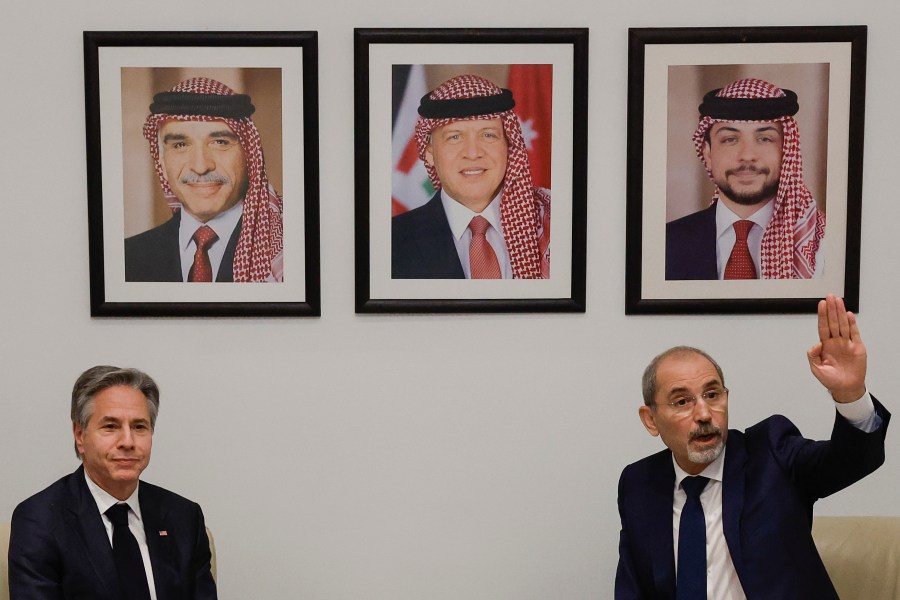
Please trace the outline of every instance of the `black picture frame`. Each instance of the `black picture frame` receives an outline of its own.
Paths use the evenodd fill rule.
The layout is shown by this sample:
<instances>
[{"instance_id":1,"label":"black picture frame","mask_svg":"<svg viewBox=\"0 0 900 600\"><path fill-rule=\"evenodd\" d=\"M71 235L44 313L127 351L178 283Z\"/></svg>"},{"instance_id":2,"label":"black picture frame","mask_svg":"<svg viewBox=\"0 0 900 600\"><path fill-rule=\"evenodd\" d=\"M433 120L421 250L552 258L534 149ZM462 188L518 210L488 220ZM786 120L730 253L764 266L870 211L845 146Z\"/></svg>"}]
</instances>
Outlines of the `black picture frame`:
<instances>
[{"instance_id":1,"label":"black picture frame","mask_svg":"<svg viewBox=\"0 0 900 600\"><path fill-rule=\"evenodd\" d=\"M98 317L259 317L320 316L320 296L318 110L318 43L315 31L229 32L85 31L83 35L85 74L85 94L91 315ZM154 192L128 184L131 171L125 165L135 164L146 172L152 172L153 164L146 146L132 154L128 146L137 147L140 130L128 127L140 109L147 115L153 94L163 91L148 84L139 94L126 84L134 77L153 78L140 72L174 71L178 69L195 76L232 70L260 79L256 89L265 89L266 82L275 82L267 93L272 100L269 106L257 104L254 123L268 116L270 139L259 125L270 183L274 186L270 155L279 155L279 174L286 189L277 190L284 196L284 280L276 283L192 284L124 280L124 238L131 236L125 223L130 190L156 195L155 209L165 219L165 206L155 176L140 175L153 184Z\"/></svg>"},{"instance_id":2,"label":"black picture frame","mask_svg":"<svg viewBox=\"0 0 900 600\"><path fill-rule=\"evenodd\" d=\"M450 313L585 312L585 277L587 148L588 28L490 29L359 29L354 31L355 135L356 313ZM397 65L443 65L449 67L488 63L504 66L553 64L553 210L563 224L560 229L553 220L553 266L559 264L564 273L555 282L552 268L548 279L537 281L484 281L440 279L393 279L391 272L390 221L391 205L386 197L395 195L386 176L394 167L379 148L389 149L394 128L388 106L396 104L397 92L391 97ZM381 161L385 168L372 169L373 162Z\"/></svg>"},{"instance_id":3,"label":"black picture frame","mask_svg":"<svg viewBox=\"0 0 900 600\"><path fill-rule=\"evenodd\" d=\"M700 28L629 28L627 211L626 238L626 314L755 313L815 313L818 300L831 292L843 297L848 310L858 311L867 27L863 26L806 26L794 27ZM823 244L825 256L822 278L809 279L733 281L666 280L666 225L677 186L671 182L682 172L674 168L673 115L693 111L693 122L683 126L690 130L696 128L702 95L680 96L688 68L700 72L696 80L713 80L733 68L743 76L765 79L754 72L796 73L795 80L815 68L825 76L808 77L810 89L822 88L822 94L798 94L801 108L796 118L799 124L805 102L824 106L820 156L832 163L816 165L822 181L819 191L827 190L827 232ZM804 170L809 166L805 141L807 134L802 125ZM701 179L708 177L696 156L692 156ZM683 147L686 156L691 153L689 130ZM816 197L820 210L825 199ZM676 106L676 97L685 107Z\"/></svg>"}]
</instances>

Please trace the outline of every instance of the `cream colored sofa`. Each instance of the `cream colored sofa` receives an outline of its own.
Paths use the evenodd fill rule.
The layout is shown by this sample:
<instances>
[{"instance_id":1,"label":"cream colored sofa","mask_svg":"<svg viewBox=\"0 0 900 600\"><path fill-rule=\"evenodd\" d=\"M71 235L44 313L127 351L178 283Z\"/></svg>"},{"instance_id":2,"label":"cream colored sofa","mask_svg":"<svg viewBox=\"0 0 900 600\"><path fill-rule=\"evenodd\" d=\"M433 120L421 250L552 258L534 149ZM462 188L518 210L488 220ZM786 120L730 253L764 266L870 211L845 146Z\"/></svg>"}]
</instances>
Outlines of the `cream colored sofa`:
<instances>
[{"instance_id":1,"label":"cream colored sofa","mask_svg":"<svg viewBox=\"0 0 900 600\"><path fill-rule=\"evenodd\" d=\"M0 600L9 600L8 577L8 553L10 529L10 522L0 522L0 556ZM207 533L209 540L211 555L211 570L214 580L217 576L216 563L216 552L213 535L207 526Z\"/></svg>"},{"instance_id":2,"label":"cream colored sofa","mask_svg":"<svg viewBox=\"0 0 900 600\"><path fill-rule=\"evenodd\" d=\"M813 536L821 556L841 600L900 600L900 517L816 516L813 525Z\"/></svg>"},{"instance_id":3,"label":"cream colored sofa","mask_svg":"<svg viewBox=\"0 0 900 600\"><path fill-rule=\"evenodd\" d=\"M813 536L829 574L842 600L900 600L900 517L887 517L819 516L814 519ZM0 600L9 600L8 588L7 557L9 538L9 522L0 522ZM216 552L213 536L207 527L212 557L212 575L216 578Z\"/></svg>"}]
</instances>

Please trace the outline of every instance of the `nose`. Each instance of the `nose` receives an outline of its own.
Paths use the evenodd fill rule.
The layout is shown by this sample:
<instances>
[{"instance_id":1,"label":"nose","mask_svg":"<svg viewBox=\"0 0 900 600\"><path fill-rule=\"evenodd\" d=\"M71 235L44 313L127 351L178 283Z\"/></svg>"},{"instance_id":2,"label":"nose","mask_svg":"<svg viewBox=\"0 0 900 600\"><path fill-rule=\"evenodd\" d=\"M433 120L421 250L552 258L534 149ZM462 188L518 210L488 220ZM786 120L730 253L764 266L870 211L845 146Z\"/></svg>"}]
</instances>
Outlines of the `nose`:
<instances>
[{"instance_id":1,"label":"nose","mask_svg":"<svg viewBox=\"0 0 900 600\"><path fill-rule=\"evenodd\" d=\"M706 401L702 397L698 396L695 402L693 413L693 417L696 422L703 422L711 420L711 413L710 408Z\"/></svg>"},{"instance_id":2,"label":"nose","mask_svg":"<svg viewBox=\"0 0 900 600\"><path fill-rule=\"evenodd\" d=\"M134 435L132 430L130 426L126 426L122 428L118 445L118 447L123 448L134 448Z\"/></svg>"},{"instance_id":3,"label":"nose","mask_svg":"<svg viewBox=\"0 0 900 600\"><path fill-rule=\"evenodd\" d=\"M756 146L753 140L743 138L739 141L738 152L738 156L740 160L751 162L756 160L757 157Z\"/></svg>"},{"instance_id":4,"label":"nose","mask_svg":"<svg viewBox=\"0 0 900 600\"><path fill-rule=\"evenodd\" d=\"M475 159L479 158L483 152L480 137L475 135L465 137L463 148L463 154L466 158Z\"/></svg>"},{"instance_id":5,"label":"nose","mask_svg":"<svg viewBox=\"0 0 900 600\"><path fill-rule=\"evenodd\" d=\"M188 164L189 168L196 173L201 175L215 169L215 164L211 156L209 148L204 144L196 144L192 150Z\"/></svg>"}]
</instances>

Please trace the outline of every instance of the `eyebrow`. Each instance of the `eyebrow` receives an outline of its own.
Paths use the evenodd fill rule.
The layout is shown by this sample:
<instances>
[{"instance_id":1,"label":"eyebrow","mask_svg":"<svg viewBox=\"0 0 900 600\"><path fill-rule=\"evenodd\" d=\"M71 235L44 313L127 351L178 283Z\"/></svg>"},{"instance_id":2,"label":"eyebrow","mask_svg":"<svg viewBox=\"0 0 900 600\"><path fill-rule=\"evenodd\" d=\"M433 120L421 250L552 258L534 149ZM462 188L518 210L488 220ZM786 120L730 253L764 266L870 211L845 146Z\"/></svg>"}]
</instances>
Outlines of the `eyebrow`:
<instances>
[{"instance_id":1,"label":"eyebrow","mask_svg":"<svg viewBox=\"0 0 900 600\"><path fill-rule=\"evenodd\" d=\"M757 133L769 131L774 131L780 135L781 133L775 125L766 125L754 129L753 132ZM715 135L723 131L739 133L743 132L738 128L726 125L724 125L717 129Z\"/></svg>"},{"instance_id":2,"label":"eyebrow","mask_svg":"<svg viewBox=\"0 0 900 600\"><path fill-rule=\"evenodd\" d=\"M215 131L210 133L207 137L220 138L227 138L237 140L237 135L230 130L222 130L220 131Z\"/></svg>"},{"instance_id":3,"label":"eyebrow","mask_svg":"<svg viewBox=\"0 0 900 600\"><path fill-rule=\"evenodd\" d=\"M101 417L99 421L101 423L119 423L125 421L131 423L148 423L149 425L150 420L146 418L142 417L133 419L122 419L113 416L107 415L108 416Z\"/></svg>"},{"instance_id":4,"label":"eyebrow","mask_svg":"<svg viewBox=\"0 0 900 600\"><path fill-rule=\"evenodd\" d=\"M479 132L489 130L498 130L498 131L503 129L502 125L496 124L489 124L475 129ZM463 131L464 127L454 127L451 125L446 125L444 131L445 132L458 132Z\"/></svg>"},{"instance_id":5,"label":"eyebrow","mask_svg":"<svg viewBox=\"0 0 900 600\"><path fill-rule=\"evenodd\" d=\"M722 386L721 382L717 379L711 379L702 385L702 389L708 389L712 387ZM683 386L679 386L669 391L667 395L670 396L674 394L690 393L687 387Z\"/></svg>"},{"instance_id":6,"label":"eyebrow","mask_svg":"<svg viewBox=\"0 0 900 600\"><path fill-rule=\"evenodd\" d=\"M236 140L238 139L236 134L230 130L223 130L219 131L214 131L208 134L208 138L226 138L232 140ZM190 136L178 133L167 133L163 138L163 142L164 144L176 141L186 141Z\"/></svg>"}]
</instances>

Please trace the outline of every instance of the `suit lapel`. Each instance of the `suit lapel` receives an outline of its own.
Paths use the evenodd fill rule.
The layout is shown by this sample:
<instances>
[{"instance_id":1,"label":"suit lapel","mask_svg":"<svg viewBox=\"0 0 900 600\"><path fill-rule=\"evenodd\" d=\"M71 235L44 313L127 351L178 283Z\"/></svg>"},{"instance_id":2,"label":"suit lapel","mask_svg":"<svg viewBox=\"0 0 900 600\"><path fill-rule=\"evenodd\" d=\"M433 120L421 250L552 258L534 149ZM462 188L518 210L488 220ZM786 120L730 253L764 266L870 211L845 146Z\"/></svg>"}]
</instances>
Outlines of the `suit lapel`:
<instances>
[{"instance_id":1,"label":"suit lapel","mask_svg":"<svg viewBox=\"0 0 900 600\"><path fill-rule=\"evenodd\" d=\"M418 245L422 252L423 261L432 265L432 270L442 278L464 278L464 273L461 265L447 217L442 204L439 191L426 205L427 217L423 222L423 226L416 230Z\"/></svg>"},{"instance_id":2,"label":"suit lapel","mask_svg":"<svg viewBox=\"0 0 900 600\"><path fill-rule=\"evenodd\" d=\"M183 282L181 263L181 254L179 246L179 234L181 211L177 211L170 220L165 223L161 232L167 240L159 247L159 256L155 258L156 263L152 267L157 270L158 281L177 282Z\"/></svg>"},{"instance_id":3,"label":"suit lapel","mask_svg":"<svg viewBox=\"0 0 900 600\"><path fill-rule=\"evenodd\" d=\"M238 221L228 241L215 281L218 282L233 282L233 266L236 248L239 238L241 230L242 218Z\"/></svg>"},{"instance_id":4,"label":"suit lapel","mask_svg":"<svg viewBox=\"0 0 900 600\"><path fill-rule=\"evenodd\" d=\"M723 505L723 527L725 539L736 570L739 576L742 572L743 558L741 549L740 520L743 508L745 495L745 466L747 455L743 435L739 432L731 430L728 437L724 468L722 501Z\"/></svg>"},{"instance_id":5,"label":"suit lapel","mask_svg":"<svg viewBox=\"0 0 900 600\"><path fill-rule=\"evenodd\" d=\"M699 225L700 229L696 238L696 253L693 258L695 273L698 279L711 280L718 279L717 252L716 209L716 202L702 212L703 217Z\"/></svg>"},{"instance_id":6,"label":"suit lapel","mask_svg":"<svg viewBox=\"0 0 900 600\"><path fill-rule=\"evenodd\" d=\"M655 465L648 470L648 479L644 482L647 490L646 525L643 531L648 532L654 585L658 598L674 598L675 588L675 574L673 530L672 520L673 495L675 476L671 453L666 450L655 455Z\"/></svg>"},{"instance_id":7,"label":"suit lapel","mask_svg":"<svg viewBox=\"0 0 900 600\"><path fill-rule=\"evenodd\" d=\"M84 544L83 556L91 565L97 577L97 590L102 590L103 596L97 600L112 600L118 596L118 576L113 559L111 544L97 506L87 486L82 466L68 479L67 486L71 501L68 505L66 517L69 525Z\"/></svg>"},{"instance_id":8,"label":"suit lapel","mask_svg":"<svg viewBox=\"0 0 900 600\"><path fill-rule=\"evenodd\" d=\"M154 577L154 582L158 600L165 600L175 597L171 587L178 580L172 565L172 552L170 535L176 532L169 532L166 527L166 519L168 508L163 499L152 485L141 482L139 494L139 499L143 524Z\"/></svg>"}]
</instances>

